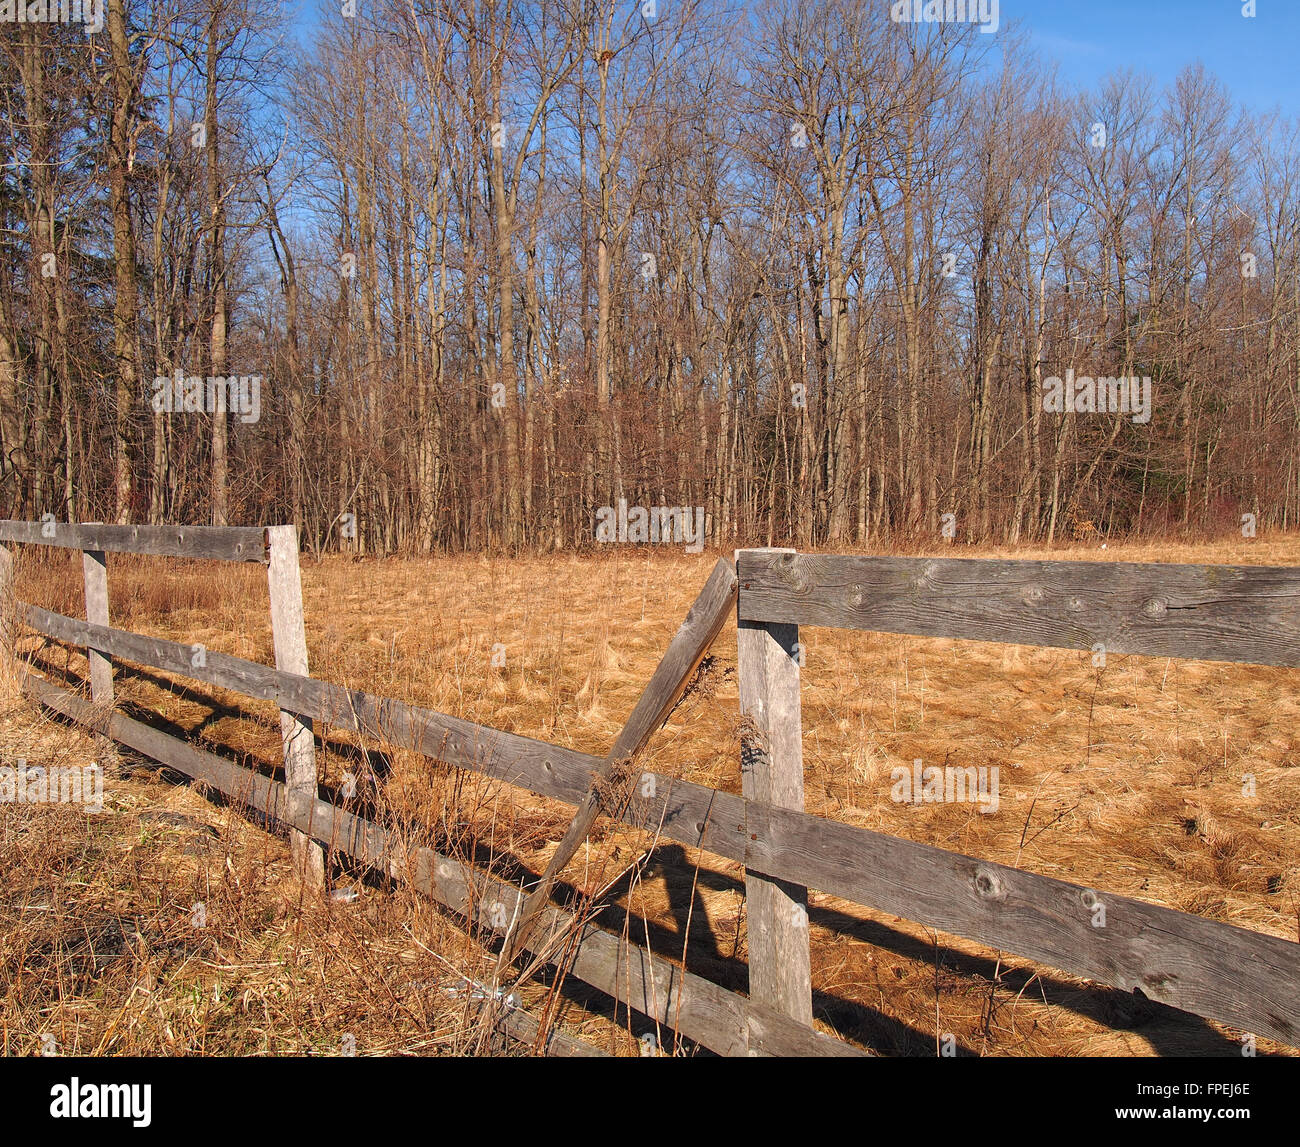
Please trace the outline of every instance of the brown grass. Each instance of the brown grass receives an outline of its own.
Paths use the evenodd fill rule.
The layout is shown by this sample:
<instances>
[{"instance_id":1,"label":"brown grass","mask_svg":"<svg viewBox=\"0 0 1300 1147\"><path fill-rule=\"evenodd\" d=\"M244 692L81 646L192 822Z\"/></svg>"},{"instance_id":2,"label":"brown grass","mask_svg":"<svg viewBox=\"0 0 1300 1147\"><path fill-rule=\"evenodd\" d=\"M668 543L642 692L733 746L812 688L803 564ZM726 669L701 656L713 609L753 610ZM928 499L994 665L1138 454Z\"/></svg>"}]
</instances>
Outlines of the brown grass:
<instances>
[{"instance_id":1,"label":"brown grass","mask_svg":"<svg viewBox=\"0 0 1300 1147\"><path fill-rule=\"evenodd\" d=\"M803 683L808 811L1296 940L1300 932L1300 697L1290 670L1117 656L1097 670L1086 653L808 629ZM7 992L5 1050L30 1052L51 1029L67 1051L243 1053L333 1049L348 1029L362 1053L482 1050L483 1035L446 989L459 971L490 980L493 954L427 903L398 888L368 889L353 905L311 904L290 879L284 845L226 809L134 771L111 780L114 814L92 819L58 809L2 809L0 863L10 890L0 925ZM713 557L626 549L611 555L305 563L308 647L314 675L603 756L707 574ZM1239 1033L816 893L810 899L818 1025L887 1054L930 1054L949 1032L963 1051L985 1054L1237 1054ZM674 846L647 854L645 835L603 824L565 872L570 883L630 907L629 932L732 988L744 989L744 883L739 866ZM542 871L572 813L567 807L399 752L380 763L392 772L374 787L389 817L426 826L513 877ZM271 647L263 569L109 557L113 624L270 662ZM739 792L734 627L720 636L706 677L650 743L649 768ZM279 738L273 707L118 668L119 701L208 743L274 763ZM890 801L890 769L913 761L1000 767L1001 811L986 817L969 805L898 806ZM1300 537L1249 542L1010 551L934 550L949 555L1300 564ZM72 615L81 612L79 556L55 553L20 570L20 597ZM29 709L10 702L10 745L33 739L27 755L98 752L88 737L33 720ZM560 1024L615 1050L636 1050L623 1027L566 1002ZM355 738L327 730L326 783L366 771ZM174 810L217 831L195 856L184 851L193 834L139 820L154 808ZM186 923L197 899L208 904L209 929L196 938ZM83 660L49 646L46 660L81 673ZM550 998L541 983L525 992L537 1010ZM100 968L88 953L107 948L114 959ZM1256 796L1242 796L1245 773L1255 776Z\"/></svg>"}]
</instances>

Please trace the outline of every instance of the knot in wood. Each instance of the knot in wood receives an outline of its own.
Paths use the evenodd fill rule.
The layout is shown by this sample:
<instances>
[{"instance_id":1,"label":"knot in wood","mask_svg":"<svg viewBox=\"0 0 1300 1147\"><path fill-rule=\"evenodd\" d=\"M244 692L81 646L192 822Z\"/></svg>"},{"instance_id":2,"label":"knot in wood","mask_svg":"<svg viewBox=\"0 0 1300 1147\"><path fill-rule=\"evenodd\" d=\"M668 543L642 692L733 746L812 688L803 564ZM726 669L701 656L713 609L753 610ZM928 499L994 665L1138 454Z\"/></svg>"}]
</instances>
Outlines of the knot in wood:
<instances>
[{"instance_id":1,"label":"knot in wood","mask_svg":"<svg viewBox=\"0 0 1300 1147\"><path fill-rule=\"evenodd\" d=\"M865 601L865 594L861 585L854 584L850 586L849 601L850 606L854 608L861 608Z\"/></svg>"},{"instance_id":2,"label":"knot in wood","mask_svg":"<svg viewBox=\"0 0 1300 1147\"><path fill-rule=\"evenodd\" d=\"M990 868L980 866L975 869L974 886L977 894L983 899L996 901L1004 899L1006 895L1006 888L998 872Z\"/></svg>"},{"instance_id":3,"label":"knot in wood","mask_svg":"<svg viewBox=\"0 0 1300 1147\"><path fill-rule=\"evenodd\" d=\"M1142 613L1146 616L1152 618L1159 618L1164 616L1167 612L1167 605L1162 599L1154 598L1147 601L1142 608Z\"/></svg>"},{"instance_id":4,"label":"knot in wood","mask_svg":"<svg viewBox=\"0 0 1300 1147\"><path fill-rule=\"evenodd\" d=\"M1032 584L1025 587L1022 591L1021 596L1023 601L1027 604L1036 604L1040 603L1044 600L1046 595L1042 586L1036 584Z\"/></svg>"},{"instance_id":5,"label":"knot in wood","mask_svg":"<svg viewBox=\"0 0 1300 1147\"><path fill-rule=\"evenodd\" d=\"M808 593L810 587L806 581L799 576L800 565L799 567L800 556L796 553L787 553L780 556L776 569L777 574L789 587L792 591L798 594Z\"/></svg>"},{"instance_id":6,"label":"knot in wood","mask_svg":"<svg viewBox=\"0 0 1300 1147\"><path fill-rule=\"evenodd\" d=\"M1068 599L1066 606L1068 611L1077 613L1085 610L1085 604L1082 598L1075 596Z\"/></svg>"}]
</instances>

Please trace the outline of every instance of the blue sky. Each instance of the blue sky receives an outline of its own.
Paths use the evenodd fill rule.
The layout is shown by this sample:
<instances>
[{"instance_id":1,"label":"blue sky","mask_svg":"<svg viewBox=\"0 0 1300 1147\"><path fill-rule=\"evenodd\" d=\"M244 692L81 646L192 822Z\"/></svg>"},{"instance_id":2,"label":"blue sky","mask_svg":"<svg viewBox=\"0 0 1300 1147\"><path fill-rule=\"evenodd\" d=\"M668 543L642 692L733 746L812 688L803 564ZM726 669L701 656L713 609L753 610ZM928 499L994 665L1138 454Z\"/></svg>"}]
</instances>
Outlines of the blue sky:
<instances>
[{"instance_id":1,"label":"blue sky","mask_svg":"<svg viewBox=\"0 0 1300 1147\"><path fill-rule=\"evenodd\" d=\"M1300 0L1255 0L1255 17L1242 16L1243 0L998 0L1001 24L1014 21L1025 30L1045 61L1058 62L1062 79L1075 87L1089 87L1118 67L1150 74L1162 88L1185 66L1199 59L1226 85L1233 99L1258 111L1279 107L1286 115L1300 115L1300 66L1295 57L1300 48ZM308 42L319 21L319 0L286 0L299 38ZM328 10L336 12L342 0L325 0ZM368 0L356 0L362 9Z\"/></svg>"},{"instance_id":2,"label":"blue sky","mask_svg":"<svg viewBox=\"0 0 1300 1147\"><path fill-rule=\"evenodd\" d=\"M1224 83L1235 100L1259 111L1279 106L1286 115L1300 115L1300 67L1295 56L1300 47L1300 0L1256 0L1254 18L1242 17L1243 0L1000 0L1001 19L1019 21L1043 56L1059 62L1061 78L1075 86L1088 86L1118 66L1151 74L1161 87L1169 83L1183 67L1199 59Z\"/></svg>"}]
</instances>

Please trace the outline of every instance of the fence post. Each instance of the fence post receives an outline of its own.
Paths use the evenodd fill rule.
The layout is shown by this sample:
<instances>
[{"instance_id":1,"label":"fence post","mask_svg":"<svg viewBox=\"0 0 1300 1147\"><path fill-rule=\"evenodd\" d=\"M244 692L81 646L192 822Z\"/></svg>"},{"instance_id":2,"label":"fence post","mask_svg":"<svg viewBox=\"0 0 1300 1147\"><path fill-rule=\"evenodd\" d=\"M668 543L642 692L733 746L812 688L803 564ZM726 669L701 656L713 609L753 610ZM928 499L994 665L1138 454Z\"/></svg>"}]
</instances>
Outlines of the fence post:
<instances>
[{"instance_id":1,"label":"fence post","mask_svg":"<svg viewBox=\"0 0 1300 1147\"><path fill-rule=\"evenodd\" d=\"M742 741L742 793L748 800L804 812L804 784L802 755L798 626L794 624L740 621L738 595L738 681L740 710L753 723ZM811 971L806 887L746 870L746 891L750 997L810 1026L812 1021ZM797 552L787 548L737 550L736 561L741 580L739 594L743 596L745 583L739 565L745 554Z\"/></svg>"},{"instance_id":2,"label":"fence post","mask_svg":"<svg viewBox=\"0 0 1300 1147\"><path fill-rule=\"evenodd\" d=\"M83 554L83 569L86 616L87 622L107 627L109 623L109 610L106 553L101 550L85 550ZM88 647L87 652L92 700L97 705L111 706L114 701L114 690L111 658ZM96 525L101 523L83 523L89 525Z\"/></svg>"},{"instance_id":3,"label":"fence post","mask_svg":"<svg viewBox=\"0 0 1300 1147\"><path fill-rule=\"evenodd\" d=\"M267 526L269 551L268 582L276 669L304 676L309 675L296 525ZM283 746L286 792L290 816L308 816L318 793L312 720L281 708L280 715ZM324 850L305 833L291 828L290 837L292 854L297 872L312 887L325 888Z\"/></svg>"},{"instance_id":4,"label":"fence post","mask_svg":"<svg viewBox=\"0 0 1300 1147\"><path fill-rule=\"evenodd\" d=\"M13 644L16 621L16 611L13 590L13 575L14 559L12 551L8 547L0 546L0 650L7 656L14 654Z\"/></svg>"}]
</instances>

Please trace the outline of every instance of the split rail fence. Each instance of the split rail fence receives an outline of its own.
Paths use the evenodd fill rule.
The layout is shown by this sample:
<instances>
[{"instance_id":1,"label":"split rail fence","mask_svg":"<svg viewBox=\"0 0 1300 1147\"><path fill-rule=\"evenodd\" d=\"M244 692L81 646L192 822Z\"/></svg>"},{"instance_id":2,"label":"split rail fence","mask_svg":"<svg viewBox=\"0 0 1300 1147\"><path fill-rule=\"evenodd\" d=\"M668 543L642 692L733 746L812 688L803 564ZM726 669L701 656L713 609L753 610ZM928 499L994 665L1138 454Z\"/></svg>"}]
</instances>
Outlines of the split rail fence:
<instances>
[{"instance_id":1,"label":"split rail fence","mask_svg":"<svg viewBox=\"0 0 1300 1147\"><path fill-rule=\"evenodd\" d=\"M1289 1044L1300 1047L1300 943L808 814L804 811L798 650L800 625L1267 665L1300 666L1300 568L894 558L797 554L791 550L743 550L717 563L608 756L596 757L309 677L295 527L143 527L0 522L0 540L82 549L87 602L85 620L15 602L17 620L48 638L87 649L91 700L29 674L23 690L40 704L258 810L289 828L296 863L307 881L323 885L327 850L356 858L503 936L507 956L530 950L638 1014L722 1055L864 1055L864 1050L814 1029L807 904L809 888ZM408 849L395 832L319 797L314 752L315 719L578 807L548 870L526 891L432 848ZM550 898L558 874L601 815L745 866L750 993L734 993L608 931ZM210 651L196 665L191 646L109 626L106 551L267 564L276 667ZM112 709L114 658L275 702L280 709L285 771L284 783L155 730ZM740 705L748 719L739 796L640 768L642 755L733 610L737 620ZM601 1054L572 1036L542 1033L547 1054ZM510 1034L530 1041L539 1034L536 1020L516 1010L501 1018ZM0 547L0 577L12 562Z\"/></svg>"}]
</instances>

